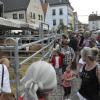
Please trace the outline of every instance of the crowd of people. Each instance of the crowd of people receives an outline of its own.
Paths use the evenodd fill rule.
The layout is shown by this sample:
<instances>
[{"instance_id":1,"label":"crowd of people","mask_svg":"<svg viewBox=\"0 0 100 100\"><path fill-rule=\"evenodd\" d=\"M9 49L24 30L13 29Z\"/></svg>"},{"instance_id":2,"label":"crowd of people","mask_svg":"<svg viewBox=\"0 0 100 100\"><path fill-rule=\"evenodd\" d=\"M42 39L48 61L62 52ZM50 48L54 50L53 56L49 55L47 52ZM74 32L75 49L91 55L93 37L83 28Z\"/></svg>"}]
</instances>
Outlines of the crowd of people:
<instances>
[{"instance_id":1,"label":"crowd of people","mask_svg":"<svg viewBox=\"0 0 100 100\"><path fill-rule=\"evenodd\" d=\"M98 60L100 59L98 56L99 52L97 41L99 42L96 37L93 37L94 34L89 33L91 32L86 32L85 34L75 33L70 34L69 36L63 35L61 40L56 41L51 58L50 63L54 66L57 76L61 77L60 78L60 82L59 79L57 80L59 85L59 81L62 85L64 90L64 95L63 100L69 100L71 92L71 81L76 77L80 78L81 80L80 88L78 92L77 91L77 96L78 96L80 100L100 100L99 88L100 86L100 71L99 64ZM77 70L76 73L73 73L72 69L74 68L74 70Z\"/></svg>"},{"instance_id":2,"label":"crowd of people","mask_svg":"<svg viewBox=\"0 0 100 100\"><path fill-rule=\"evenodd\" d=\"M74 33L67 35L62 35L62 39L60 40L56 40L54 46L52 54L49 62L44 61L40 61L34 62L31 64L26 72L25 76L21 79L20 91L23 92L23 97L25 98L20 98L20 100L22 99L25 100L49 100L48 96L53 90L53 89L57 88L57 84L59 84L63 87L64 93L63 100L70 100L71 88L71 81L75 78L77 77L81 79L80 89L76 93L79 98L79 100L100 100L100 66L98 60L99 49L98 48L96 43L96 38L92 37L94 36L88 32L84 33L86 34ZM0 56L0 83L2 80L2 68L4 68L4 75L5 73L4 80L4 84L2 88L0 84L0 90L4 92L11 93L11 90L9 76L9 71L10 63L9 61L3 53L1 51ZM74 71L75 69L75 73Z\"/></svg>"}]
</instances>

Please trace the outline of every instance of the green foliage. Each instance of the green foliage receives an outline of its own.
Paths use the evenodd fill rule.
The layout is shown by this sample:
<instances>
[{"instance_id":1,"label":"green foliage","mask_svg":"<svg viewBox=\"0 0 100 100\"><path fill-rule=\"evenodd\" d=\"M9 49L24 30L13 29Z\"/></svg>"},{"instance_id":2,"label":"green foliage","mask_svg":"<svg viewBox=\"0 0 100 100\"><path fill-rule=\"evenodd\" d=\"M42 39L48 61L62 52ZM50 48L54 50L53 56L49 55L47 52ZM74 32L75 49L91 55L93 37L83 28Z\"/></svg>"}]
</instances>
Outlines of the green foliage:
<instances>
[{"instance_id":1,"label":"green foliage","mask_svg":"<svg viewBox=\"0 0 100 100\"><path fill-rule=\"evenodd\" d=\"M63 22L58 25L58 30L66 34L67 32L67 26L65 25L64 24Z\"/></svg>"}]
</instances>

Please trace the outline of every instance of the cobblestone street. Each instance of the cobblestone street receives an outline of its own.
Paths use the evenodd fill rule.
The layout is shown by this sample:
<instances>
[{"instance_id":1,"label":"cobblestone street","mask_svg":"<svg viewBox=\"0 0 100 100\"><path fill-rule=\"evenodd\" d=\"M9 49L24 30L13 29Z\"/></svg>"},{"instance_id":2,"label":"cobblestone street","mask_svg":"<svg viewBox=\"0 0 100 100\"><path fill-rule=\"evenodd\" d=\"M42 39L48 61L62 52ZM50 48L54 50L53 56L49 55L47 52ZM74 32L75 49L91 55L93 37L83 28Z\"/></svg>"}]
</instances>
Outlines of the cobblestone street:
<instances>
[{"instance_id":1,"label":"cobblestone street","mask_svg":"<svg viewBox=\"0 0 100 100\"><path fill-rule=\"evenodd\" d=\"M63 94L64 94L62 86L58 85L57 89L52 92L49 97L49 100L63 100ZM76 78L72 80L72 84L71 97L70 99L73 100L79 100L77 96L76 97L76 93L80 85L78 84L80 84L80 80L77 78Z\"/></svg>"}]
</instances>

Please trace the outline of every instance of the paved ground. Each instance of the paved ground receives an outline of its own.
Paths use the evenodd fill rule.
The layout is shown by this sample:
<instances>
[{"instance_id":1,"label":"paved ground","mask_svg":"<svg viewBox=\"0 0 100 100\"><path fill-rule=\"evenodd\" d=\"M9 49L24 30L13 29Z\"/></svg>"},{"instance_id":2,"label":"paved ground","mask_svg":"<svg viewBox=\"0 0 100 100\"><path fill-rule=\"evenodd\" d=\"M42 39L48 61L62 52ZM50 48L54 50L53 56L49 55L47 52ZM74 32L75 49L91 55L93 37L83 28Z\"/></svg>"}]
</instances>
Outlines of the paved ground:
<instances>
[{"instance_id":1,"label":"paved ground","mask_svg":"<svg viewBox=\"0 0 100 100\"><path fill-rule=\"evenodd\" d=\"M64 94L62 86L58 85L57 89L52 92L49 97L49 100L63 100L63 94ZM79 100L77 96L76 97L76 93L80 85L79 86L80 80L77 78L75 78L72 82L72 87L71 98L69 99L74 100Z\"/></svg>"}]
</instances>

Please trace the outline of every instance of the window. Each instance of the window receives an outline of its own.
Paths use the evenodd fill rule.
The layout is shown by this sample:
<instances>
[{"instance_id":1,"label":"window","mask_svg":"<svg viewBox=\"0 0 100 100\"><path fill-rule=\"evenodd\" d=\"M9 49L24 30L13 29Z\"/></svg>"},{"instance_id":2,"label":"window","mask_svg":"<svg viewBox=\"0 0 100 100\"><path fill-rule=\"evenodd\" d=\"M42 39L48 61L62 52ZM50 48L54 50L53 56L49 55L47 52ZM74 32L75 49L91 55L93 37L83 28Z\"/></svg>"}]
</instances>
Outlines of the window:
<instances>
[{"instance_id":1,"label":"window","mask_svg":"<svg viewBox=\"0 0 100 100\"><path fill-rule=\"evenodd\" d=\"M41 20L43 20L43 16L41 14Z\"/></svg>"},{"instance_id":2,"label":"window","mask_svg":"<svg viewBox=\"0 0 100 100\"><path fill-rule=\"evenodd\" d=\"M53 26L57 25L56 24L56 20L53 20Z\"/></svg>"},{"instance_id":3,"label":"window","mask_svg":"<svg viewBox=\"0 0 100 100\"><path fill-rule=\"evenodd\" d=\"M54 8L52 11L52 15L56 15L56 12Z\"/></svg>"},{"instance_id":4,"label":"window","mask_svg":"<svg viewBox=\"0 0 100 100\"><path fill-rule=\"evenodd\" d=\"M19 19L24 19L24 14L19 14Z\"/></svg>"},{"instance_id":5,"label":"window","mask_svg":"<svg viewBox=\"0 0 100 100\"><path fill-rule=\"evenodd\" d=\"M60 19L59 22L60 25L63 24L63 19Z\"/></svg>"},{"instance_id":6,"label":"window","mask_svg":"<svg viewBox=\"0 0 100 100\"><path fill-rule=\"evenodd\" d=\"M13 19L17 19L17 13L14 13L13 15Z\"/></svg>"},{"instance_id":7,"label":"window","mask_svg":"<svg viewBox=\"0 0 100 100\"><path fill-rule=\"evenodd\" d=\"M32 12L30 12L30 16L32 19Z\"/></svg>"},{"instance_id":8,"label":"window","mask_svg":"<svg viewBox=\"0 0 100 100\"><path fill-rule=\"evenodd\" d=\"M35 19L35 13L33 13L33 19Z\"/></svg>"},{"instance_id":9,"label":"window","mask_svg":"<svg viewBox=\"0 0 100 100\"><path fill-rule=\"evenodd\" d=\"M63 9L59 9L59 15L63 15Z\"/></svg>"},{"instance_id":10,"label":"window","mask_svg":"<svg viewBox=\"0 0 100 100\"><path fill-rule=\"evenodd\" d=\"M93 25L92 29L95 30L95 27Z\"/></svg>"},{"instance_id":11,"label":"window","mask_svg":"<svg viewBox=\"0 0 100 100\"><path fill-rule=\"evenodd\" d=\"M39 16L38 14L38 20L42 19L41 18L40 14Z\"/></svg>"}]
</instances>

